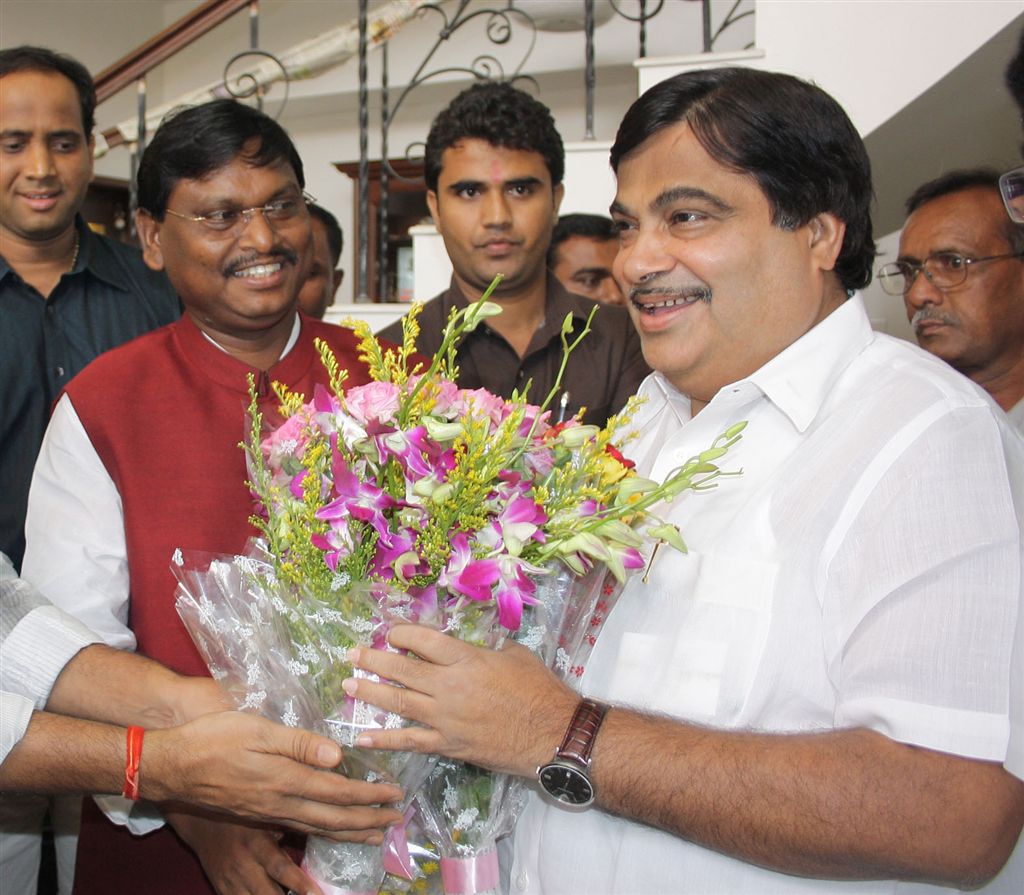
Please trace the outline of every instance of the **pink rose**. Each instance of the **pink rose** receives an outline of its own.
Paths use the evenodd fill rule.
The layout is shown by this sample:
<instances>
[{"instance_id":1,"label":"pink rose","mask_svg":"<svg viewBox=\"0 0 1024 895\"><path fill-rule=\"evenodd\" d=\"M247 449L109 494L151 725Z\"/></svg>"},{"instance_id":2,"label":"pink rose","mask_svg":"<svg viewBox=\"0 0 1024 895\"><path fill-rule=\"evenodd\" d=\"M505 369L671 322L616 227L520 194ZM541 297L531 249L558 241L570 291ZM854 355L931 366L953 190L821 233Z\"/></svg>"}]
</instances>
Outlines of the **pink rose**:
<instances>
[{"instance_id":1,"label":"pink rose","mask_svg":"<svg viewBox=\"0 0 1024 895\"><path fill-rule=\"evenodd\" d=\"M509 413L504 399L484 389L476 389L474 390L461 390L456 403L459 408L460 415L471 414L476 418L489 418L494 426L498 425Z\"/></svg>"},{"instance_id":2,"label":"pink rose","mask_svg":"<svg viewBox=\"0 0 1024 895\"><path fill-rule=\"evenodd\" d=\"M399 388L392 383L386 382L373 382L347 390L344 397L345 409L355 420L365 426L375 422L384 423L391 422L399 407Z\"/></svg>"},{"instance_id":3,"label":"pink rose","mask_svg":"<svg viewBox=\"0 0 1024 895\"><path fill-rule=\"evenodd\" d=\"M454 408L459 401L460 391L454 382L446 379L440 381L436 384L435 395L435 404L431 414L447 419L455 419L458 415Z\"/></svg>"},{"instance_id":4,"label":"pink rose","mask_svg":"<svg viewBox=\"0 0 1024 895\"><path fill-rule=\"evenodd\" d=\"M272 470L278 470L286 457L301 458L303 456L307 440L305 429L309 422L307 408L303 407L295 414L287 419L263 441L262 446L265 459Z\"/></svg>"}]
</instances>

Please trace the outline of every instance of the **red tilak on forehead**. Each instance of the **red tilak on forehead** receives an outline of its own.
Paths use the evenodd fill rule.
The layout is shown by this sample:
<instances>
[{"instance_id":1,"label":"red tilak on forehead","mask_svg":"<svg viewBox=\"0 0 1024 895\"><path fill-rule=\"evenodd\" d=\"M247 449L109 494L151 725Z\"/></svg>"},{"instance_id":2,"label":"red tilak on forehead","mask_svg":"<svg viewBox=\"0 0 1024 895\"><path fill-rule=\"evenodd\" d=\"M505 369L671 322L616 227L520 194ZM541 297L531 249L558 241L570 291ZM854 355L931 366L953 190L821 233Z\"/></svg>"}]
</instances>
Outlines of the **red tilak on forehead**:
<instances>
[{"instance_id":1,"label":"red tilak on forehead","mask_svg":"<svg viewBox=\"0 0 1024 895\"><path fill-rule=\"evenodd\" d=\"M503 176L503 167L500 159L494 157L491 161L490 179L492 183L501 183Z\"/></svg>"}]
</instances>

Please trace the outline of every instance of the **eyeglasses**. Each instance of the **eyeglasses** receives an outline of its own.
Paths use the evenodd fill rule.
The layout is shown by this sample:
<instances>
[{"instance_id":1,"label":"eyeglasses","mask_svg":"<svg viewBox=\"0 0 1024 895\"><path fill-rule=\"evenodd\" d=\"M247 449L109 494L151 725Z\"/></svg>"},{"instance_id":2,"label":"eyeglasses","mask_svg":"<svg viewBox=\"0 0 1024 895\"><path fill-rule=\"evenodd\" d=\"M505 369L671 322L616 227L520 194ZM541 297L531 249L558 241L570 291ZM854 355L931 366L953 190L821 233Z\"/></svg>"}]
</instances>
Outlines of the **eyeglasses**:
<instances>
[{"instance_id":1,"label":"eyeglasses","mask_svg":"<svg viewBox=\"0 0 1024 895\"><path fill-rule=\"evenodd\" d=\"M936 288L941 290L953 288L965 282L971 266L989 261L1024 257L1024 252L1020 252L976 258L971 258L956 252L939 252L928 257L922 262L900 261L889 263L880 268L877 275L879 283L888 294L896 296L905 295L911 288L919 273L923 272L927 278Z\"/></svg>"},{"instance_id":2,"label":"eyeglasses","mask_svg":"<svg viewBox=\"0 0 1024 895\"><path fill-rule=\"evenodd\" d=\"M1024 166L1005 173L1000 176L999 183L1001 193L1008 215L1015 223L1024 223Z\"/></svg>"},{"instance_id":3,"label":"eyeglasses","mask_svg":"<svg viewBox=\"0 0 1024 895\"><path fill-rule=\"evenodd\" d=\"M220 234L237 236L242 233L255 214L261 213L268 224L283 224L308 215L308 206L317 202L314 197L304 192L299 197L289 196L274 200L264 205L241 209L219 209L203 215L188 215L165 208L166 213L183 219L202 224L208 229Z\"/></svg>"}]
</instances>

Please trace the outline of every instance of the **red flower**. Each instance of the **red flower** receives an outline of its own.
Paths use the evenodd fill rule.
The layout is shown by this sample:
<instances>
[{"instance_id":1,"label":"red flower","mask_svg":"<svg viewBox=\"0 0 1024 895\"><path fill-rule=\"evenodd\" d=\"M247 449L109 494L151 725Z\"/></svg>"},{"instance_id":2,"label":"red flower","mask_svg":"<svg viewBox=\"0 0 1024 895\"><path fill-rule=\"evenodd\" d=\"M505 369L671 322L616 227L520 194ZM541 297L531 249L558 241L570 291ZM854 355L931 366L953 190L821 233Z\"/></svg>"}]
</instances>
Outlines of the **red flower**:
<instances>
[{"instance_id":1,"label":"red flower","mask_svg":"<svg viewBox=\"0 0 1024 895\"><path fill-rule=\"evenodd\" d=\"M605 446L605 451L620 464L627 469L631 469L635 468L635 462L626 458L619 450L611 445L609 444Z\"/></svg>"}]
</instances>

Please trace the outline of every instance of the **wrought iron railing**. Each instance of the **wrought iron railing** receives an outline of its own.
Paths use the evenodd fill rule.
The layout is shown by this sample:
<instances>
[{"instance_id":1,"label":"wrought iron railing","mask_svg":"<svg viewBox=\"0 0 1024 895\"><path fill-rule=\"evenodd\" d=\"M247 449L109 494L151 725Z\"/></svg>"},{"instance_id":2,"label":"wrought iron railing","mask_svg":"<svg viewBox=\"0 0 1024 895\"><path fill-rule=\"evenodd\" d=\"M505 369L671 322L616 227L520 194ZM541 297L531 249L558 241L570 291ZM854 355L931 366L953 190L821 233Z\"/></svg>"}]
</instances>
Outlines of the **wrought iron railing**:
<instances>
[{"instance_id":1,"label":"wrought iron railing","mask_svg":"<svg viewBox=\"0 0 1024 895\"><path fill-rule=\"evenodd\" d=\"M359 141L356 288L356 302L387 297L390 275L386 242L388 236L390 179L410 180L409 162L424 145L419 139L403 147L401 171L389 159L393 125L411 96L426 83L456 75L468 75L477 80L536 81L526 70L537 39L537 28L529 0L441 0L417 4L418 27L423 31L433 22L437 29L424 55L392 102L387 39L369 33L370 0L358 0ZM219 94L262 103L265 80L250 73L250 61L259 58L279 68L287 99L288 71L279 58L259 47L259 0L208 0L95 78L100 102L135 82L138 87L138 124L129 139L116 130L103 132L109 147L130 143L133 149L131 169L131 219L135 209L135 170L145 145L147 112L146 73L244 9L250 10L249 46L227 60ZM373 42L383 45L379 89L379 203L376 246L370 246L370 87L367 60L368 50ZM584 140L594 140L594 110L596 75L594 42L595 0L579 0L582 8L584 51L583 87L585 110ZM665 0L607 0L616 16L637 24L639 58L647 55L648 24L665 10ZM714 23L711 0L701 0L703 51L713 52L717 40L738 21L753 15L754 0L736 0L721 21ZM454 36L474 22L484 24L483 33L490 47L463 62L449 57L439 62L441 51L451 47ZM523 36L512 59L501 59L500 48L510 48L517 32ZM377 261L374 287L369 283L371 250Z\"/></svg>"}]
</instances>

